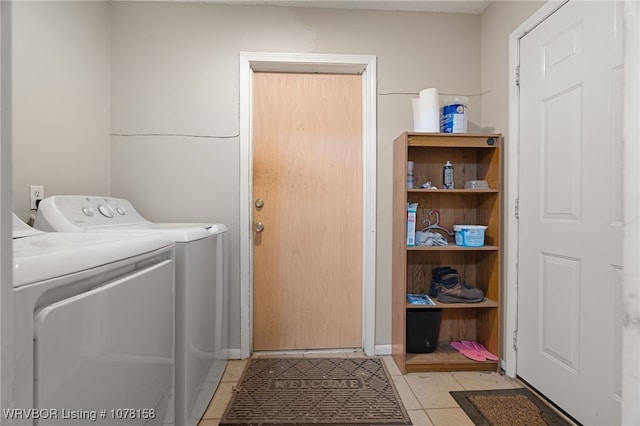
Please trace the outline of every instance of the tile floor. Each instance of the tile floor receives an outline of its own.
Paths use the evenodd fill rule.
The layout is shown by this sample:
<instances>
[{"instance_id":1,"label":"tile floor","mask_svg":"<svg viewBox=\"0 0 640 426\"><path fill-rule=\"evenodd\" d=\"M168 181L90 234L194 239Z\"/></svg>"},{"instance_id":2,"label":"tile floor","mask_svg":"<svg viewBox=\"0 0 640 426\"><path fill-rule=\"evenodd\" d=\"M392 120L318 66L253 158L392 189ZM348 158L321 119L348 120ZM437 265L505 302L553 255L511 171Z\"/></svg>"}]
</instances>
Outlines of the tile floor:
<instances>
[{"instance_id":1,"label":"tile floor","mask_svg":"<svg viewBox=\"0 0 640 426\"><path fill-rule=\"evenodd\" d=\"M414 426L474 426L472 422L449 394L450 390L479 390L523 387L520 382L494 372L461 372L413 373L402 375L390 355L383 358ZM199 425L200 426L217 426L231 397L232 390L238 381L248 360L230 360L228 364L217 390ZM364 356L358 352L353 354L335 354L335 356ZM315 354L306 356L328 356Z\"/></svg>"}]
</instances>

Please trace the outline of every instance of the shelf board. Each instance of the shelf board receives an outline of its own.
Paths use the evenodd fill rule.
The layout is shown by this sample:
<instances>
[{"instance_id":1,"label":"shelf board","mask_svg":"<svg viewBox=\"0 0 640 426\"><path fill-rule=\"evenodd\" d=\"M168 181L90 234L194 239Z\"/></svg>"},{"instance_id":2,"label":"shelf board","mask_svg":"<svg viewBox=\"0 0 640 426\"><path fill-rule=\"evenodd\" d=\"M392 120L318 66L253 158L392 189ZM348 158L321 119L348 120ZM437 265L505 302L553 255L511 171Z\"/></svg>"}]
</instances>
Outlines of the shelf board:
<instances>
[{"instance_id":1,"label":"shelf board","mask_svg":"<svg viewBox=\"0 0 640 426\"><path fill-rule=\"evenodd\" d=\"M487 245L480 247L470 247L458 246L454 244L453 245L441 246L411 246L407 247L407 251L498 251L500 247Z\"/></svg>"},{"instance_id":2,"label":"shelf board","mask_svg":"<svg viewBox=\"0 0 640 426\"><path fill-rule=\"evenodd\" d=\"M453 371L498 371L498 361L488 361L480 362L469 359L445 343L440 343L438 349L431 353L419 354L407 353L405 359L405 364L406 372Z\"/></svg>"},{"instance_id":3,"label":"shelf board","mask_svg":"<svg viewBox=\"0 0 640 426\"><path fill-rule=\"evenodd\" d=\"M492 194L498 194L500 191L497 189L440 189L410 188L406 190L411 193L419 193L444 194L455 195L453 194L464 195Z\"/></svg>"},{"instance_id":4,"label":"shelf board","mask_svg":"<svg viewBox=\"0 0 640 426\"><path fill-rule=\"evenodd\" d=\"M495 149L500 147L501 138L501 134L492 134L470 133L465 134L439 133L431 133L405 132L405 139L408 147L449 147L472 148L476 148ZM489 146L488 139L494 139L493 143Z\"/></svg>"},{"instance_id":5,"label":"shelf board","mask_svg":"<svg viewBox=\"0 0 640 426\"><path fill-rule=\"evenodd\" d=\"M435 309L439 308L446 309L466 309L473 308L477 309L482 308L498 308L498 303L491 299L485 298L482 302L474 303L442 303L436 300L432 297L431 299L437 304L435 306L429 305L413 304L407 303L406 308L417 309Z\"/></svg>"},{"instance_id":6,"label":"shelf board","mask_svg":"<svg viewBox=\"0 0 640 426\"><path fill-rule=\"evenodd\" d=\"M422 137L426 137L429 139L434 138L438 138L443 137L447 139L459 138L463 139L468 138L475 138L482 137L480 138L488 137L499 138L503 135L500 133L452 133L434 132L423 132L407 131L406 133L409 138L413 136Z\"/></svg>"}]
</instances>

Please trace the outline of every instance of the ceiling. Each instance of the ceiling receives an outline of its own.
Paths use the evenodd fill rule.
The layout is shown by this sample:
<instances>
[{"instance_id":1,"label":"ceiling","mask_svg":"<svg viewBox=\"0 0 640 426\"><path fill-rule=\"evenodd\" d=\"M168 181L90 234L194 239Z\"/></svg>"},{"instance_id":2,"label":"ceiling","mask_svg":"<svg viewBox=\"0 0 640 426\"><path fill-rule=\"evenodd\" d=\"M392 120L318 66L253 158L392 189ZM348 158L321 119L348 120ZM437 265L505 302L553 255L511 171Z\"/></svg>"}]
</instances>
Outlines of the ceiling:
<instances>
[{"instance_id":1,"label":"ceiling","mask_svg":"<svg viewBox=\"0 0 640 426\"><path fill-rule=\"evenodd\" d=\"M199 2L208 3L246 5L280 6L303 7L330 8L361 9L395 11L411 11L480 14L487 8L492 1L482 0L389 0L385 1L371 0L351 0L347 1L327 0L318 1L312 0L258 1L232 0L221 1L209 0L199 0Z\"/></svg>"}]
</instances>

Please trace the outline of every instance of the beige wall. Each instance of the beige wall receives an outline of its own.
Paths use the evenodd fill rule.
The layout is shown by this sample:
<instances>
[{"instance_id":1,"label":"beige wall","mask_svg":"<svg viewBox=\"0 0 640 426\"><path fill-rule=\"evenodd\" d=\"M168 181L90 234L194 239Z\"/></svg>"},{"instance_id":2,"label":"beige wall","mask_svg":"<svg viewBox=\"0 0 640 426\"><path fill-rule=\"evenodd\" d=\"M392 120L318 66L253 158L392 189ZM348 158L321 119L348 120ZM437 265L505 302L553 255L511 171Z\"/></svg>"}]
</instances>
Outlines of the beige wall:
<instances>
[{"instance_id":1,"label":"beige wall","mask_svg":"<svg viewBox=\"0 0 640 426\"><path fill-rule=\"evenodd\" d=\"M144 215L155 221L220 221L230 226L232 302L231 348L239 348L239 110L239 51L370 54L378 57L378 184L376 345L390 345L391 336L390 292L391 190L392 141L400 132L413 129L409 94L428 87L438 87L441 93L473 94L490 89L491 93L471 98L469 112L470 128L491 127L506 134L508 34L543 2L496 2L482 15L368 11L278 7L225 6L200 3L139 2L17 2L14 13L14 173L14 210L28 219L28 184L44 184L46 194L104 194L131 199Z\"/></svg>"},{"instance_id":2,"label":"beige wall","mask_svg":"<svg viewBox=\"0 0 640 426\"><path fill-rule=\"evenodd\" d=\"M374 54L378 59L378 222L376 345L389 345L391 338L390 286L391 278L391 141L403 131L412 129L410 96L385 93L408 92L416 93L423 88L438 87L442 93L477 93L480 86L479 15L383 12L302 8L227 6L205 4L137 3L113 3L112 46L112 132L120 134L154 134L147 136L114 136L112 140L112 195L131 199L151 220L212 220L226 223L230 228L231 243L232 313L231 348L239 348L239 143L238 136L222 140L216 137L239 135L239 52L278 52ZM478 123L481 117L478 105L472 101L469 120Z\"/></svg>"},{"instance_id":3,"label":"beige wall","mask_svg":"<svg viewBox=\"0 0 640 426\"><path fill-rule=\"evenodd\" d=\"M219 8L211 5L181 5L182 10L126 5L121 8L99 2L14 2L12 19L6 20L7 2L3 2L2 39L8 40L7 21L13 25L13 112L3 104L3 119L13 113L13 147L7 146L8 138L2 137L2 224L9 225L5 207L13 192L13 210L28 218L28 184L44 184L47 195L67 193L108 193L112 182L119 189L112 195L129 195L154 220L222 218L233 226L233 238L237 252L237 138L219 140L211 138L199 139L188 136L114 137L109 146L111 94L119 100L113 103L113 131L176 133L223 135L237 133L237 51L242 50L376 54L379 59L379 92L412 91L435 85L443 91L473 92L491 90L469 110L471 121L507 134L508 34L543 2L494 2L480 17L412 13L342 12L320 10ZM384 345L390 342L389 291L390 191L391 139L411 125L409 102L401 95L379 95L378 315L376 343ZM639 281L637 268L630 269L624 291L630 301L625 334L624 424L638 424L638 345L637 330ZM625 185L625 263L634 266L638 256L638 185ZM638 148L638 96L625 99L625 132L629 181L637 182ZM633 0L626 1L627 36L633 39L626 57L627 89L638 94L638 4ZM167 209L165 203L203 200L185 210ZM6 300L2 297L2 327L10 325ZM3 231L2 264L9 265L6 235ZM6 174L12 167L14 184L11 189ZM111 68L111 40L117 63ZM232 262L237 286L238 258ZM449 40L453 27L459 40ZM7 99L7 86L3 86L3 101ZM13 165L7 160L13 150ZM150 12L148 25L143 14ZM3 83L8 70L3 68ZM167 10L178 12L174 18Z\"/></svg>"},{"instance_id":4,"label":"beige wall","mask_svg":"<svg viewBox=\"0 0 640 426\"><path fill-rule=\"evenodd\" d=\"M0 233L2 237L0 241L0 404L2 408L10 406L7 401L11 401L12 387L14 380L14 368L12 351L14 347L13 330L13 289L11 285L14 265L12 255L12 241L7 237L11 234L12 217L10 213L13 202L11 195L11 187L12 177L10 125L11 119L10 90L10 53L6 45L10 45L11 34L10 27L10 20L6 18L10 13L11 4L7 2L0 2Z\"/></svg>"},{"instance_id":5,"label":"beige wall","mask_svg":"<svg viewBox=\"0 0 640 426\"><path fill-rule=\"evenodd\" d=\"M110 15L108 2L14 2L12 18L13 120L13 210L25 221L29 219L29 184L41 184L45 185L45 195L68 193L77 194L109 194L110 121L109 111L110 97Z\"/></svg>"},{"instance_id":6,"label":"beige wall","mask_svg":"<svg viewBox=\"0 0 640 426\"><path fill-rule=\"evenodd\" d=\"M491 127L492 131L503 133L508 144L509 92L508 82L510 73L515 71L509 69L509 35L531 15L547 1L495 1L481 14L481 86L483 92L490 91L482 96L481 109L481 122L483 127Z\"/></svg>"}]
</instances>

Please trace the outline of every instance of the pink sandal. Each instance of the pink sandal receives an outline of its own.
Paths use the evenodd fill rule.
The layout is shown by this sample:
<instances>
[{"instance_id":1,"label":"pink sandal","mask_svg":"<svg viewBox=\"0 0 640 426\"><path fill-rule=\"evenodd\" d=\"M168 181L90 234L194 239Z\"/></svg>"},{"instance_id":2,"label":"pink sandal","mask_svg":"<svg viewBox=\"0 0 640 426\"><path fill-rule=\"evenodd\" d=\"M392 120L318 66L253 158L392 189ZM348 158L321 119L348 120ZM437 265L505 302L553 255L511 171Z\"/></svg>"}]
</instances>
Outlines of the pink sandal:
<instances>
[{"instance_id":1,"label":"pink sandal","mask_svg":"<svg viewBox=\"0 0 640 426\"><path fill-rule=\"evenodd\" d=\"M461 342L452 341L451 346L457 350L466 357L475 361L485 361L487 358L482 354L473 348L469 348Z\"/></svg>"},{"instance_id":2,"label":"pink sandal","mask_svg":"<svg viewBox=\"0 0 640 426\"><path fill-rule=\"evenodd\" d=\"M466 349L470 350L474 350L480 354L488 360L496 361L500 358L489 351L481 344L477 342L473 341L468 341L464 340L460 342Z\"/></svg>"}]
</instances>

